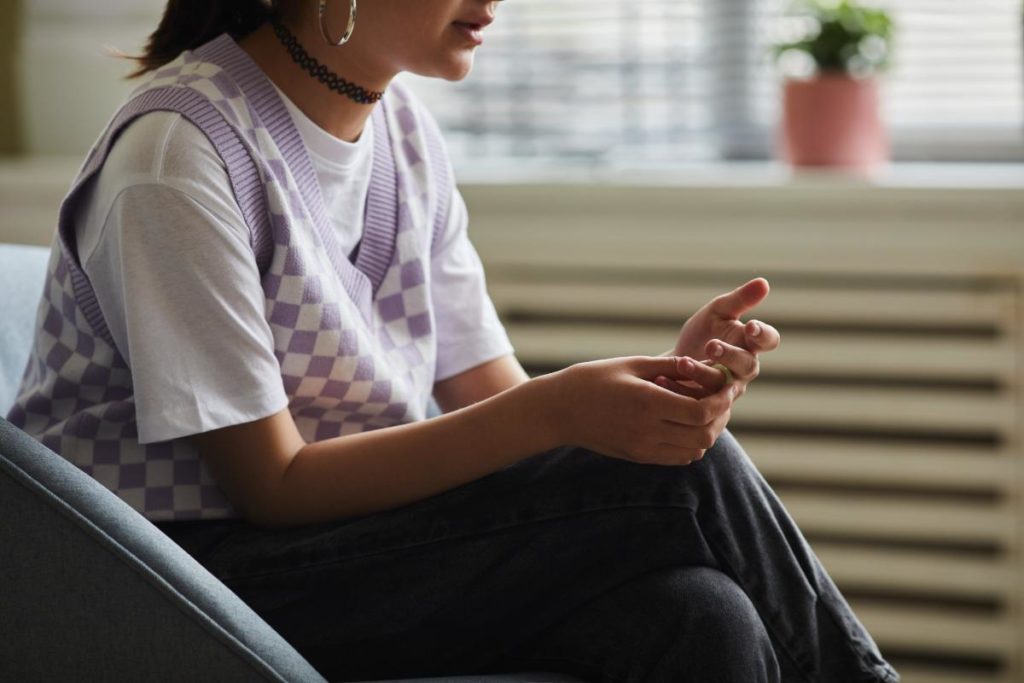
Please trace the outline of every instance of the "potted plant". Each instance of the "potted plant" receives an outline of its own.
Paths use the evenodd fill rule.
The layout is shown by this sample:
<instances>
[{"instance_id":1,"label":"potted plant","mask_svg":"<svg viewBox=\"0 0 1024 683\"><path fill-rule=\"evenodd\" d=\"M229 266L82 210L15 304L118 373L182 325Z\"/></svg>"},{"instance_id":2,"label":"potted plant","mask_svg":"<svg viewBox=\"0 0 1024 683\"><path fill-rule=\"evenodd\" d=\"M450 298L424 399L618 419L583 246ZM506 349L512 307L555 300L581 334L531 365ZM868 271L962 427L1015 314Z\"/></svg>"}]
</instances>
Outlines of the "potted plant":
<instances>
[{"instance_id":1,"label":"potted plant","mask_svg":"<svg viewBox=\"0 0 1024 683\"><path fill-rule=\"evenodd\" d=\"M889 140L879 113L878 75L888 69L894 25L885 9L867 7L850 0L798 0L791 10L793 37L771 46L776 62L782 64L793 57L802 58L805 73L810 73L810 78L785 75L782 119L777 138L777 153L794 166L836 166L866 171L889 159Z\"/></svg>"}]
</instances>

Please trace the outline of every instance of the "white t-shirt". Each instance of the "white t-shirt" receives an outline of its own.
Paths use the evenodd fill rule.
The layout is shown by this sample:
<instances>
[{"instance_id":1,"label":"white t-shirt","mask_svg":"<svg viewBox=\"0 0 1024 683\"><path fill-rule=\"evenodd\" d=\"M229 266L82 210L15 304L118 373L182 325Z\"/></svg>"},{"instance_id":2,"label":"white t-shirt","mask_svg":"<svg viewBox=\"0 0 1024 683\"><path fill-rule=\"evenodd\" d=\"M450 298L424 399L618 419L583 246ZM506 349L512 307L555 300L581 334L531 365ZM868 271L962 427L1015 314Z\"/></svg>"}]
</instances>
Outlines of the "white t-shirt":
<instances>
[{"instance_id":1,"label":"white t-shirt","mask_svg":"<svg viewBox=\"0 0 1024 683\"><path fill-rule=\"evenodd\" d=\"M94 289L106 323L133 376L139 443L157 442L267 417L289 405L264 308L264 294L249 242L249 230L232 192L225 165L203 133L177 112L154 111L130 123L118 138L75 217L78 257ZM461 195L453 185L449 219L431 262L431 290L439 329L435 382L514 351L487 294L482 266L467 234L468 215ZM316 171L327 210L345 255L351 255L360 238L373 158L373 124L368 120L356 142L346 142L322 130L278 90L294 120Z\"/></svg>"}]
</instances>

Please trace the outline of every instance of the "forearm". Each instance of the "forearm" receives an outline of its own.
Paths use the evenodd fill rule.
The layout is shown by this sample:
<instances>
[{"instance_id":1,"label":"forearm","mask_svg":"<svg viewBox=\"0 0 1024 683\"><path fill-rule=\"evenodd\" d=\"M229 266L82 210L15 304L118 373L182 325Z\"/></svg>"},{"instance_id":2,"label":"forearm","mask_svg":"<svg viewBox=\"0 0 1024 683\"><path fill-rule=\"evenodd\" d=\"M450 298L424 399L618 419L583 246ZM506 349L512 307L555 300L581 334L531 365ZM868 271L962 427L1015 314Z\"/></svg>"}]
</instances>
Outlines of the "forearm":
<instances>
[{"instance_id":1,"label":"forearm","mask_svg":"<svg viewBox=\"0 0 1024 683\"><path fill-rule=\"evenodd\" d=\"M449 378L435 383L433 393L434 398L443 412L447 413L483 400L529 380L529 376L512 353L476 366Z\"/></svg>"},{"instance_id":2,"label":"forearm","mask_svg":"<svg viewBox=\"0 0 1024 683\"><path fill-rule=\"evenodd\" d=\"M477 403L431 419L309 443L298 451L289 465L260 522L268 526L287 526L360 516L403 506L483 477L531 455L559 446L553 419L552 374L535 378Z\"/></svg>"}]
</instances>

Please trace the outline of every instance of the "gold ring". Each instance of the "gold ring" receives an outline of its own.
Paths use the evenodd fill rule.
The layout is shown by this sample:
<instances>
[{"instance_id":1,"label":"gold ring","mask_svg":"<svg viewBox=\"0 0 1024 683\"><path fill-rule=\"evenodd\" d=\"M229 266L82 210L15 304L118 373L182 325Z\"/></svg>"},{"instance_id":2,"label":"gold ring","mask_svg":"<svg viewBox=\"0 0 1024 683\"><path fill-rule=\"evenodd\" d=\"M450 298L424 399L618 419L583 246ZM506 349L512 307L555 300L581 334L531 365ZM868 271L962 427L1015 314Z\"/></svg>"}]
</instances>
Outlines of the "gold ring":
<instances>
[{"instance_id":1,"label":"gold ring","mask_svg":"<svg viewBox=\"0 0 1024 683\"><path fill-rule=\"evenodd\" d=\"M719 370L724 373L726 378L724 384L725 385L729 385L733 383L733 377L732 373L728 367L721 363L717 363L711 366Z\"/></svg>"}]
</instances>

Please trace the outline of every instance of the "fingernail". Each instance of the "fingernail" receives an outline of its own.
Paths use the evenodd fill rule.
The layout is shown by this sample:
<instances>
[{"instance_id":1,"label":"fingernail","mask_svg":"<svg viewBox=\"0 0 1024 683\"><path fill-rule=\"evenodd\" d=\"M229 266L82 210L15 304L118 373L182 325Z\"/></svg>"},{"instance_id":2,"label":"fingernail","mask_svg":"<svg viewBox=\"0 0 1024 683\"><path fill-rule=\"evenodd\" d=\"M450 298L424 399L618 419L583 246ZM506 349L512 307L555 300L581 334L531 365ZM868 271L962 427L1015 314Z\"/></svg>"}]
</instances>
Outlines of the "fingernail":
<instances>
[{"instance_id":1,"label":"fingernail","mask_svg":"<svg viewBox=\"0 0 1024 683\"><path fill-rule=\"evenodd\" d=\"M722 356L724 349L721 345L716 345L712 346L711 352L713 356L717 358Z\"/></svg>"},{"instance_id":2,"label":"fingernail","mask_svg":"<svg viewBox=\"0 0 1024 683\"><path fill-rule=\"evenodd\" d=\"M753 329L751 335L755 337L761 335L762 328L760 324L755 322L753 325Z\"/></svg>"}]
</instances>

